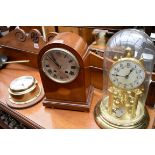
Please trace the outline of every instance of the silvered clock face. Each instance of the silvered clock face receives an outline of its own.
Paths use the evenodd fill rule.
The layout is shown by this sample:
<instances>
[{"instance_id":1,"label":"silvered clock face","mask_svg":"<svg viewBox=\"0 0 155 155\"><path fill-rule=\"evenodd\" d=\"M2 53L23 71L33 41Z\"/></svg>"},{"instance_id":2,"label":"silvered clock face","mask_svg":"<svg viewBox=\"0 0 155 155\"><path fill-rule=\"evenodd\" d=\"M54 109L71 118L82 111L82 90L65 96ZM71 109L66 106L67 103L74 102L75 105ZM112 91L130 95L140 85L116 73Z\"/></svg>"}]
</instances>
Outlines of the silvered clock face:
<instances>
[{"instance_id":1,"label":"silvered clock face","mask_svg":"<svg viewBox=\"0 0 155 155\"><path fill-rule=\"evenodd\" d=\"M145 71L142 65L141 65L135 61L128 59L124 59L124 60L116 62L112 67L110 70L109 77L111 81L116 87L129 90L134 89L140 86L143 82L145 78Z\"/></svg>"},{"instance_id":2,"label":"silvered clock face","mask_svg":"<svg viewBox=\"0 0 155 155\"><path fill-rule=\"evenodd\" d=\"M78 76L79 70L80 67L78 62L75 56L70 52L64 49L58 48L53 48L44 53L43 57L42 58L42 68L45 74L52 80L58 83L68 83L72 81Z\"/></svg>"},{"instance_id":3,"label":"silvered clock face","mask_svg":"<svg viewBox=\"0 0 155 155\"><path fill-rule=\"evenodd\" d=\"M31 87L34 83L35 81L34 77L30 76L20 76L22 77L17 78L11 82L10 87L10 88L13 92L17 92L26 90Z\"/></svg>"}]
</instances>

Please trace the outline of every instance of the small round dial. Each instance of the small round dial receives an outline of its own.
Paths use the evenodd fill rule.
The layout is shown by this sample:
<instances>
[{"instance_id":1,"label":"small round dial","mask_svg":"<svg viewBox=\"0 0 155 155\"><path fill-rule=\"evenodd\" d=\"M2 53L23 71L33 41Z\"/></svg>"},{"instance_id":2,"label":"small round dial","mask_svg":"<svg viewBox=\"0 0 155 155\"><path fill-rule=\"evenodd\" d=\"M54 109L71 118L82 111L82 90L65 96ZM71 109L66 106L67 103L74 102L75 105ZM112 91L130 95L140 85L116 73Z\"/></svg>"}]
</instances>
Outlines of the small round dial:
<instances>
[{"instance_id":1,"label":"small round dial","mask_svg":"<svg viewBox=\"0 0 155 155\"><path fill-rule=\"evenodd\" d=\"M24 76L17 78L11 82L10 86L10 90L14 91L12 92L17 92L24 91L28 89L33 85L35 81L34 77L30 76Z\"/></svg>"},{"instance_id":2,"label":"small round dial","mask_svg":"<svg viewBox=\"0 0 155 155\"><path fill-rule=\"evenodd\" d=\"M115 86L120 88L129 90L134 89L140 86L143 82L145 78L145 71L143 66L135 60L128 58L129 59L124 59L115 63L110 70L109 77L111 81Z\"/></svg>"},{"instance_id":3,"label":"small round dial","mask_svg":"<svg viewBox=\"0 0 155 155\"><path fill-rule=\"evenodd\" d=\"M59 83L68 83L72 81L78 76L79 70L79 64L76 58L72 53L67 50L59 48L53 48L44 53L43 57L42 58L42 68L45 74L52 80Z\"/></svg>"}]
</instances>

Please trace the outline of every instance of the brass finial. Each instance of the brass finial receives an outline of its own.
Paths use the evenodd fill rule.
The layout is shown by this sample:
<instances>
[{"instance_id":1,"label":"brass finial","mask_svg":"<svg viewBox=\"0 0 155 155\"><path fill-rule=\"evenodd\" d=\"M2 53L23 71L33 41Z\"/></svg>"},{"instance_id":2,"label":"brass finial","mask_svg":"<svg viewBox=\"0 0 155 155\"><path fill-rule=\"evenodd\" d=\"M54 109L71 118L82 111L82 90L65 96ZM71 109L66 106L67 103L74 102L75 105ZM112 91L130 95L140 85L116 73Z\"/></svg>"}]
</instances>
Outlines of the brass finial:
<instances>
[{"instance_id":1,"label":"brass finial","mask_svg":"<svg viewBox=\"0 0 155 155\"><path fill-rule=\"evenodd\" d=\"M144 65L144 61L143 54L139 60L140 61L142 65Z\"/></svg>"},{"instance_id":2,"label":"brass finial","mask_svg":"<svg viewBox=\"0 0 155 155\"><path fill-rule=\"evenodd\" d=\"M118 60L118 56L116 54L113 58L114 61L117 61Z\"/></svg>"},{"instance_id":3,"label":"brass finial","mask_svg":"<svg viewBox=\"0 0 155 155\"><path fill-rule=\"evenodd\" d=\"M126 57L132 57L132 49L129 47L128 46L125 50L126 54Z\"/></svg>"}]
</instances>

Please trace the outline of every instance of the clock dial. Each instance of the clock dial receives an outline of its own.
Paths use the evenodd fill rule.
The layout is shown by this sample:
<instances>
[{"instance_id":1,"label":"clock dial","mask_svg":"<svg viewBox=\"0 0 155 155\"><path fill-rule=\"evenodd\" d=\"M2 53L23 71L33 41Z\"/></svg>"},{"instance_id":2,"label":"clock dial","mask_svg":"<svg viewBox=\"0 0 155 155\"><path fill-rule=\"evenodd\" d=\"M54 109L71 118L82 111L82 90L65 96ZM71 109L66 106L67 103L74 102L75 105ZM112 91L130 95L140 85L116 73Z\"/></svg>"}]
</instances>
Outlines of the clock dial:
<instances>
[{"instance_id":1,"label":"clock dial","mask_svg":"<svg viewBox=\"0 0 155 155\"><path fill-rule=\"evenodd\" d=\"M10 87L10 88L13 92L17 92L26 90L31 87L34 83L35 82L34 77L30 76L23 76L18 78L17 78L11 82Z\"/></svg>"},{"instance_id":2,"label":"clock dial","mask_svg":"<svg viewBox=\"0 0 155 155\"><path fill-rule=\"evenodd\" d=\"M117 87L124 89L131 90L129 89L134 89L140 86L143 82L145 78L145 73L144 68L140 64L135 61L127 59L119 61L113 65L110 71L109 76L110 79L113 84Z\"/></svg>"},{"instance_id":3,"label":"clock dial","mask_svg":"<svg viewBox=\"0 0 155 155\"><path fill-rule=\"evenodd\" d=\"M58 48L54 48L52 49L51 49L46 52L45 53L42 58L42 66L43 70L48 77L52 80L59 83L68 83L72 81L78 76L79 70L79 64L75 56L70 52L64 49Z\"/></svg>"}]
</instances>

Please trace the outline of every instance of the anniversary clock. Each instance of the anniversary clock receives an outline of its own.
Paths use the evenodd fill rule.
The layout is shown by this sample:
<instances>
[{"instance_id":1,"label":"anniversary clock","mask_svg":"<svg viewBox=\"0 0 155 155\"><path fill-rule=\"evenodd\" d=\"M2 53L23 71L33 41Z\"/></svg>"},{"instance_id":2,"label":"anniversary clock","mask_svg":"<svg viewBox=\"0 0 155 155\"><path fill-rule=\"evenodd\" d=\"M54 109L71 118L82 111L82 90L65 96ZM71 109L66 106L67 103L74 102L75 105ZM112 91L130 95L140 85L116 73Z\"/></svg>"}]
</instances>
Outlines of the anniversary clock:
<instances>
[{"instance_id":1,"label":"anniversary clock","mask_svg":"<svg viewBox=\"0 0 155 155\"><path fill-rule=\"evenodd\" d=\"M151 80L151 76L153 69L155 57L155 48L153 43L147 34L141 31L133 29L128 29L120 31L113 36L107 43L107 47L104 54L104 69L105 73L104 78L106 84L108 84L104 86L104 95L102 100L96 105L94 113L95 115L95 119L98 125L102 128L147 128L149 121L149 116L147 111L145 107L145 103L149 87Z\"/></svg>"},{"instance_id":2,"label":"anniversary clock","mask_svg":"<svg viewBox=\"0 0 155 155\"><path fill-rule=\"evenodd\" d=\"M89 111L90 103L92 96L92 88L90 84L90 80L89 57L89 53L87 49L87 45L85 41L81 37L76 34L70 32L58 33L52 40L51 39L48 43L40 52L38 60L38 64L40 73L45 93L45 98L43 102L43 106L49 107L65 109L85 111Z\"/></svg>"}]
</instances>

